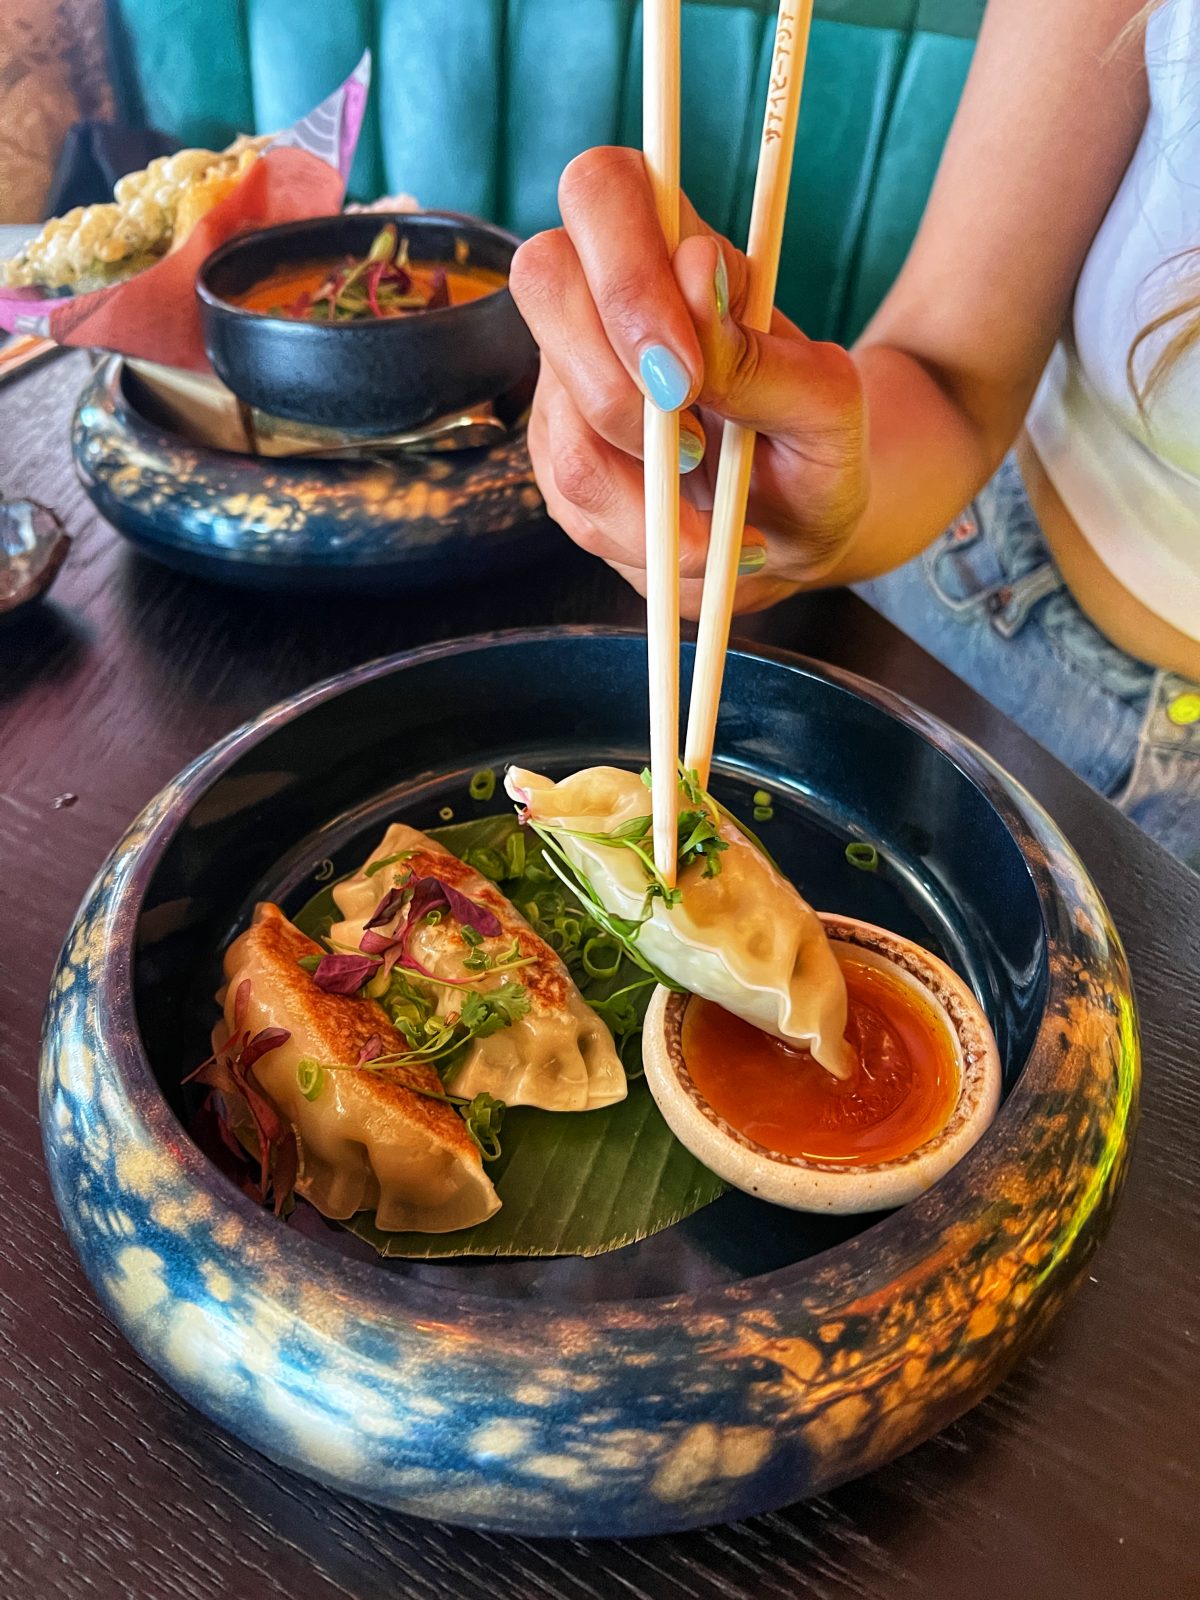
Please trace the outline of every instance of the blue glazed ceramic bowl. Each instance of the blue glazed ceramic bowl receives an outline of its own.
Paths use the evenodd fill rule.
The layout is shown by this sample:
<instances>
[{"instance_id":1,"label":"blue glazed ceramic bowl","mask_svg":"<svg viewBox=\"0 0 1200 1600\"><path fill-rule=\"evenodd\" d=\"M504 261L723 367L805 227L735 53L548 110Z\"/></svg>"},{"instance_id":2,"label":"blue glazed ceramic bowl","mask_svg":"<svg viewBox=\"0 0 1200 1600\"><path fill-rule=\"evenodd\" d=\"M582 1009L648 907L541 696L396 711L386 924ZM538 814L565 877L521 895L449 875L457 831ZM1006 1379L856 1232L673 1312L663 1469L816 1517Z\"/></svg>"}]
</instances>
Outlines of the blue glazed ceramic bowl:
<instances>
[{"instance_id":1,"label":"blue glazed ceramic bowl","mask_svg":"<svg viewBox=\"0 0 1200 1600\"><path fill-rule=\"evenodd\" d=\"M493 448L426 457L325 461L241 455L197 444L152 418L124 364L115 357L98 369L81 393L71 428L74 463L86 491L101 513L144 553L184 572L245 587L283 591L410 592L444 585L466 570L477 578L527 563L546 550L550 539L542 500L534 480L523 429Z\"/></svg>"},{"instance_id":2,"label":"blue glazed ceramic bowl","mask_svg":"<svg viewBox=\"0 0 1200 1600\"><path fill-rule=\"evenodd\" d=\"M1004 1062L1007 1097L993 1126L962 1163L913 1204L886 1216L828 1219L781 1211L732 1193L651 1240L592 1260L415 1263L363 1259L340 1229L285 1225L251 1203L208 1162L183 1129L180 1079L205 1053L222 948L256 898L269 894L291 909L310 895L320 862L347 869L386 814L428 826L476 768L516 757L551 773L597 760L643 760L645 641L627 634L563 630L460 641L359 668L271 710L202 757L154 800L115 849L84 901L53 981L42 1062L41 1111L47 1159L66 1228L103 1303L147 1362L203 1412L274 1459L340 1489L411 1513L497 1529L556 1535L639 1535L739 1517L792 1501L881 1464L941 1428L990 1389L1056 1313L1102 1234L1124 1175L1140 1073L1137 1027L1125 957L1096 891L1046 814L980 752L906 703L857 679L789 657L731 656L716 768L716 792L737 807L761 784L776 796L771 847L816 905L889 926L934 948L969 980L988 1012ZM878 874L855 872L843 857L848 837L871 838L885 862Z\"/></svg>"}]
</instances>

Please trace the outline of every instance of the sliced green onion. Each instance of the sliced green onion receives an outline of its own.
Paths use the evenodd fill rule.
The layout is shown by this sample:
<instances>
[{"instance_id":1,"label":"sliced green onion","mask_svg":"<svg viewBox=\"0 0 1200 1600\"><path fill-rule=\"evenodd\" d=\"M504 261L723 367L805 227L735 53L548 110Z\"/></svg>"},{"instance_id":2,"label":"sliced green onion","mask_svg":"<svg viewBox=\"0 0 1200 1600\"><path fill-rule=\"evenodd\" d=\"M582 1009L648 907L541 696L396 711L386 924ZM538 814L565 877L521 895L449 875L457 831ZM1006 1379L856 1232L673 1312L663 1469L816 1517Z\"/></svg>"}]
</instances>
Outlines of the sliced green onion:
<instances>
[{"instance_id":1,"label":"sliced green onion","mask_svg":"<svg viewBox=\"0 0 1200 1600\"><path fill-rule=\"evenodd\" d=\"M479 846L463 852L462 861L493 881L499 882L506 876L507 866L504 857L496 850L488 846Z\"/></svg>"},{"instance_id":2,"label":"sliced green onion","mask_svg":"<svg viewBox=\"0 0 1200 1600\"><path fill-rule=\"evenodd\" d=\"M440 808L438 814L439 818L444 822L448 822L453 819L454 813L452 806L447 805Z\"/></svg>"},{"instance_id":3,"label":"sliced green onion","mask_svg":"<svg viewBox=\"0 0 1200 1600\"><path fill-rule=\"evenodd\" d=\"M769 792L761 789L755 791L752 797L752 802L755 807L769 807L772 803L772 797Z\"/></svg>"},{"instance_id":4,"label":"sliced green onion","mask_svg":"<svg viewBox=\"0 0 1200 1600\"><path fill-rule=\"evenodd\" d=\"M519 878L523 876L526 868L527 853L524 835L519 832L514 832L509 836L506 846L506 854L507 876L511 878Z\"/></svg>"},{"instance_id":5,"label":"sliced green onion","mask_svg":"<svg viewBox=\"0 0 1200 1600\"><path fill-rule=\"evenodd\" d=\"M306 1100L314 1101L320 1093L324 1082L324 1071L320 1062L310 1056L302 1056L297 1063L296 1074L298 1088Z\"/></svg>"},{"instance_id":6,"label":"sliced green onion","mask_svg":"<svg viewBox=\"0 0 1200 1600\"><path fill-rule=\"evenodd\" d=\"M375 875L387 867L410 857L415 853L411 850L405 850L379 859L369 864L365 870L365 876L370 877Z\"/></svg>"},{"instance_id":7,"label":"sliced green onion","mask_svg":"<svg viewBox=\"0 0 1200 1600\"><path fill-rule=\"evenodd\" d=\"M482 1091L466 1104L458 1097L447 1097L461 1108L467 1131L478 1147L483 1161L488 1162L496 1160L501 1153L500 1136L506 1103Z\"/></svg>"},{"instance_id":8,"label":"sliced green onion","mask_svg":"<svg viewBox=\"0 0 1200 1600\"><path fill-rule=\"evenodd\" d=\"M870 843L856 841L846 845L845 858L850 865L861 871L872 872L877 871L880 859L878 850Z\"/></svg>"},{"instance_id":9,"label":"sliced green onion","mask_svg":"<svg viewBox=\"0 0 1200 1600\"><path fill-rule=\"evenodd\" d=\"M620 966L623 952L620 946L608 934L598 934L588 939L582 948L582 963L585 971L591 978L604 979L615 976ZM606 964L604 958L610 955L612 959Z\"/></svg>"},{"instance_id":10,"label":"sliced green onion","mask_svg":"<svg viewBox=\"0 0 1200 1600\"><path fill-rule=\"evenodd\" d=\"M491 799L495 793L496 783L496 775L492 768L478 770L471 778L469 784L469 794L473 800L485 802Z\"/></svg>"},{"instance_id":11,"label":"sliced green onion","mask_svg":"<svg viewBox=\"0 0 1200 1600\"><path fill-rule=\"evenodd\" d=\"M754 807L752 815L756 822L768 822L773 820L774 814L773 806L756 804Z\"/></svg>"}]
</instances>

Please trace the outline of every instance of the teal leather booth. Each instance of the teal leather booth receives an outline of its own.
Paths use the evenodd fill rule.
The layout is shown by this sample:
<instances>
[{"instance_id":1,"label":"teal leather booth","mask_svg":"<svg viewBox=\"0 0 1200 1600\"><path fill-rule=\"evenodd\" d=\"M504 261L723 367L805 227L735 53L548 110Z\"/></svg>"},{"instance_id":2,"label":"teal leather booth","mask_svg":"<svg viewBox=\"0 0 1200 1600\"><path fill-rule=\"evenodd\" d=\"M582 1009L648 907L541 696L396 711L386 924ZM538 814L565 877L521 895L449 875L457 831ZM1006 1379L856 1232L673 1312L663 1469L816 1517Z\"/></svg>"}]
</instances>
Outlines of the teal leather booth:
<instances>
[{"instance_id":1,"label":"teal leather booth","mask_svg":"<svg viewBox=\"0 0 1200 1600\"><path fill-rule=\"evenodd\" d=\"M297 119L345 76L368 44L375 58L371 99L351 183L355 199L407 190L426 206L478 213L527 235L557 222L556 184L565 163L588 145L640 141L640 7L631 0L108 0L113 77L121 119L164 129L187 143L220 147L241 130L267 131ZM779 303L814 336L848 339L861 327L893 279L913 236L965 78L985 0L817 0L779 288ZM740 243L745 237L773 31L776 0L683 0L683 179L701 213Z\"/></svg>"}]
</instances>

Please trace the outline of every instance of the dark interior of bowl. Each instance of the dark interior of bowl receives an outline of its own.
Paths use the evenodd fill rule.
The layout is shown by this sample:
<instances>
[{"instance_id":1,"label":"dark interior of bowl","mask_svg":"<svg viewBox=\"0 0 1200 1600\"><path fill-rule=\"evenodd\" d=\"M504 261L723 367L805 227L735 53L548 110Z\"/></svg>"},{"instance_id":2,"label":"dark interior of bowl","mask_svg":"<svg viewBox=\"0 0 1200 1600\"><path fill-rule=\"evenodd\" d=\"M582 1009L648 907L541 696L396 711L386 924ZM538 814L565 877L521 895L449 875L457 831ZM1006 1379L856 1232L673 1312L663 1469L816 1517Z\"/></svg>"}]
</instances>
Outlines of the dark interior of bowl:
<instances>
[{"instance_id":1,"label":"dark interior of bowl","mask_svg":"<svg viewBox=\"0 0 1200 1600\"><path fill-rule=\"evenodd\" d=\"M500 229L471 219L433 213L390 217L368 212L285 224L230 240L211 255L200 269L198 289L206 349L216 374L238 397L278 417L316 425L385 432L402 430L504 393L516 385L536 360L534 343L506 288L448 308L396 317L330 323L291 320L241 310L236 299L282 267L365 256L384 222L393 221L416 263L454 263L464 250L466 263L506 275L518 240Z\"/></svg>"},{"instance_id":2,"label":"dark interior of bowl","mask_svg":"<svg viewBox=\"0 0 1200 1600\"><path fill-rule=\"evenodd\" d=\"M393 817L427 829L449 805L458 819L503 809L501 796L479 805L467 796L468 777L479 768L516 762L557 775L598 761L638 767L645 763L645 642L632 635L561 633L499 640L348 675L345 688L275 727L222 773L184 819L155 871L138 925L134 975L137 1015L148 1055L164 1094L182 1118L187 1114L180 1079L207 1054L222 950L261 898L272 898L294 913L316 890L315 872L328 859L338 877L357 866ZM1008 1091L1021 1073L1040 1021L1047 979L1047 944L1040 904L1021 849L1000 812L968 772L975 758L935 746L901 718L813 668L737 654L729 660L712 788L737 813L748 817L758 787L774 795L774 819L759 828L765 843L811 904L889 927L935 950L974 985L996 1033ZM377 1262L380 1270L486 1293L591 1300L697 1290L760 1274L819 1253L873 1225L874 1217L824 1218L789 1212L731 1192L682 1223L633 1246L596 1258L423 1263L387 1261L301 1204L289 1223L334 1249ZM851 838L875 843L882 863L875 874L853 868L844 855Z\"/></svg>"}]
</instances>

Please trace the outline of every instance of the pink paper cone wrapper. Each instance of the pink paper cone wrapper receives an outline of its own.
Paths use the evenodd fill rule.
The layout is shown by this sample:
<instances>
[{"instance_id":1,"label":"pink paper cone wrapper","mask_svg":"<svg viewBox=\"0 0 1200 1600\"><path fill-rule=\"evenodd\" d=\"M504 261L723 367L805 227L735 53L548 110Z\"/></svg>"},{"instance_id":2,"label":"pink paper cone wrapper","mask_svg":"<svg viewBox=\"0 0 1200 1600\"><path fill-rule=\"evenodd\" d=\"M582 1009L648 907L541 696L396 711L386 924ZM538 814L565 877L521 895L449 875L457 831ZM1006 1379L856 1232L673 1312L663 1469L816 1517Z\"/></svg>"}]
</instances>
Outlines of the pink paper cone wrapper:
<instances>
[{"instance_id":1,"label":"pink paper cone wrapper","mask_svg":"<svg viewBox=\"0 0 1200 1600\"><path fill-rule=\"evenodd\" d=\"M276 137L228 196L203 216L181 247L121 284L76 297L48 300L28 291L0 290L0 329L44 335L63 345L94 347L190 370L211 371L204 351L195 286L198 269L210 253L234 234L339 211L359 135L370 77L370 53L366 51L349 79L305 118Z\"/></svg>"}]
</instances>

